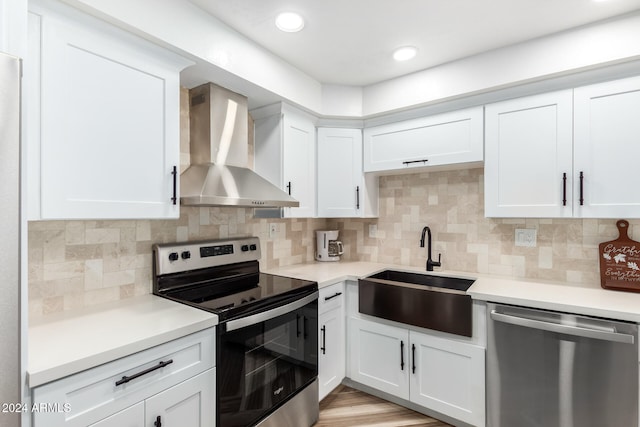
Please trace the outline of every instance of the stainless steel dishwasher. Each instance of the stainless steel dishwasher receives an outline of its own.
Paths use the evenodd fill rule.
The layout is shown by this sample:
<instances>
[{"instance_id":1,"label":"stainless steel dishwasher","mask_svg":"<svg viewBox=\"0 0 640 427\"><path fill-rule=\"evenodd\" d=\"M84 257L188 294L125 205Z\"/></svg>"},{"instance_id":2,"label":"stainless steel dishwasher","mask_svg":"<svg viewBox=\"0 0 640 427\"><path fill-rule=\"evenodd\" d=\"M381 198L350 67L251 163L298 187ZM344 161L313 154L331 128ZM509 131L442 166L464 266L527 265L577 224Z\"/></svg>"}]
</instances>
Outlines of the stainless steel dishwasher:
<instances>
[{"instance_id":1,"label":"stainless steel dishwasher","mask_svg":"<svg viewBox=\"0 0 640 427\"><path fill-rule=\"evenodd\" d=\"M638 427L638 324L564 313L489 303L487 312L488 320L488 335L486 384L487 390L487 427Z\"/></svg>"}]
</instances>

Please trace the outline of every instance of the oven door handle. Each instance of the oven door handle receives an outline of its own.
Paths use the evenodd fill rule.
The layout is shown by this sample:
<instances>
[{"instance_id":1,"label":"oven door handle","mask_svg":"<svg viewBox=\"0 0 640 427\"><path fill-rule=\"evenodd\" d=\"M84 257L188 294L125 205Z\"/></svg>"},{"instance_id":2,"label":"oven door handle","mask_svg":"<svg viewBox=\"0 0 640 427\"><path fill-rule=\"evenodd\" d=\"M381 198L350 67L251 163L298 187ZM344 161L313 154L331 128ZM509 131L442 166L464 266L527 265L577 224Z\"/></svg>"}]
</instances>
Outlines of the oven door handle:
<instances>
[{"instance_id":1,"label":"oven door handle","mask_svg":"<svg viewBox=\"0 0 640 427\"><path fill-rule=\"evenodd\" d=\"M314 293L303 298L282 306L263 312L226 322L226 328L227 332L233 331L239 329L250 326L275 318L293 311L304 306L318 298L319 292L315 291Z\"/></svg>"}]
</instances>

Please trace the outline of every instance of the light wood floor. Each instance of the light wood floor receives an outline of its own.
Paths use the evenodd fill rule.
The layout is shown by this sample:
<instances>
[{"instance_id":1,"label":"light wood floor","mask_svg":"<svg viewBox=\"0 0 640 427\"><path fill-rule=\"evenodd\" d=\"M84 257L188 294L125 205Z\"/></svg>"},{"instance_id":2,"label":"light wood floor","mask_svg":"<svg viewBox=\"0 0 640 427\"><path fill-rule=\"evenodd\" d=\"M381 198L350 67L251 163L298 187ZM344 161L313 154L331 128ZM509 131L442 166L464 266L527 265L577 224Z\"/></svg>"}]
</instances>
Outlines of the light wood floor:
<instances>
[{"instance_id":1,"label":"light wood floor","mask_svg":"<svg viewBox=\"0 0 640 427\"><path fill-rule=\"evenodd\" d=\"M367 426L384 427L401 427L405 426L420 427L451 427L450 425L419 413L346 386L341 385L324 399L320 404L320 411L319 420L313 427L363 427Z\"/></svg>"}]
</instances>

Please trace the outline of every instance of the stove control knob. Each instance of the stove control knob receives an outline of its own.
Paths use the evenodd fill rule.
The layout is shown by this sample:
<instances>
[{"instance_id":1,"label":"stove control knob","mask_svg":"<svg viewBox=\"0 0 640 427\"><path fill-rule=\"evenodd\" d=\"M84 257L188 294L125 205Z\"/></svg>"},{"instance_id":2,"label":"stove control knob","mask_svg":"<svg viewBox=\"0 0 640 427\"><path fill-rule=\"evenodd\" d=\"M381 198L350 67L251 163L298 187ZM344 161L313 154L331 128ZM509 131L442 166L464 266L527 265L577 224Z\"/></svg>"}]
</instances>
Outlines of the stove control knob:
<instances>
[{"instance_id":1,"label":"stove control knob","mask_svg":"<svg viewBox=\"0 0 640 427\"><path fill-rule=\"evenodd\" d=\"M242 245L241 247L241 251L243 252L247 252L249 250L249 246L247 245Z\"/></svg>"},{"instance_id":2,"label":"stove control knob","mask_svg":"<svg viewBox=\"0 0 640 427\"><path fill-rule=\"evenodd\" d=\"M241 304L244 304L248 302L246 299L241 299Z\"/></svg>"},{"instance_id":3,"label":"stove control knob","mask_svg":"<svg viewBox=\"0 0 640 427\"><path fill-rule=\"evenodd\" d=\"M251 244L250 246L250 250L253 251L257 250L257 245L255 244Z\"/></svg>"},{"instance_id":4,"label":"stove control knob","mask_svg":"<svg viewBox=\"0 0 640 427\"><path fill-rule=\"evenodd\" d=\"M184 260L190 259L191 258L191 254L190 251L183 251L181 254L181 258Z\"/></svg>"},{"instance_id":5,"label":"stove control knob","mask_svg":"<svg viewBox=\"0 0 640 427\"><path fill-rule=\"evenodd\" d=\"M177 252L173 252L169 254L169 260L172 261L177 261L179 258L179 256Z\"/></svg>"}]
</instances>

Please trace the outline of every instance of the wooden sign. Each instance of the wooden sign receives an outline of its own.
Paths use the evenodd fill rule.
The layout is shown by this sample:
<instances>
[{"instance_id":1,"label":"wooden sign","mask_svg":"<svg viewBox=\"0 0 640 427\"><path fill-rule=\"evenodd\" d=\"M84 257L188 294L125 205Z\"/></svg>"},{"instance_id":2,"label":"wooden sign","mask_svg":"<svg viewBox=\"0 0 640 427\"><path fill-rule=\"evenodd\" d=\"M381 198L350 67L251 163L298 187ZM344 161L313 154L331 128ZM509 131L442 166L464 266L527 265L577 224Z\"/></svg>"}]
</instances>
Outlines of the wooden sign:
<instances>
[{"instance_id":1,"label":"wooden sign","mask_svg":"<svg viewBox=\"0 0 640 427\"><path fill-rule=\"evenodd\" d=\"M600 264L601 284L602 288L609 289L636 292L640 292L640 242L629 239L628 234L629 223L625 220L620 220L616 223L619 233L618 239L601 243L599 247Z\"/></svg>"}]
</instances>

